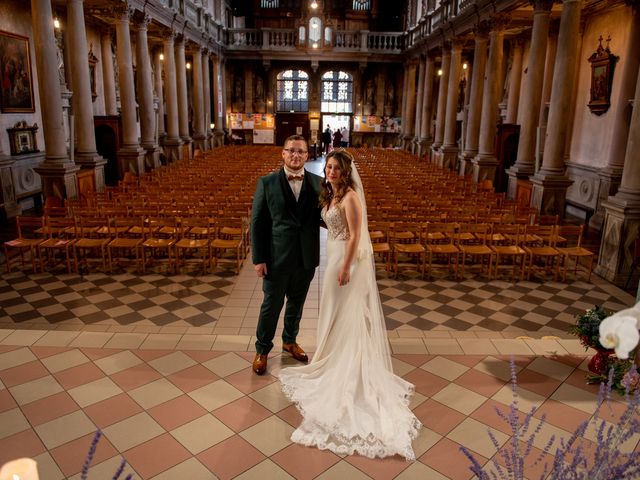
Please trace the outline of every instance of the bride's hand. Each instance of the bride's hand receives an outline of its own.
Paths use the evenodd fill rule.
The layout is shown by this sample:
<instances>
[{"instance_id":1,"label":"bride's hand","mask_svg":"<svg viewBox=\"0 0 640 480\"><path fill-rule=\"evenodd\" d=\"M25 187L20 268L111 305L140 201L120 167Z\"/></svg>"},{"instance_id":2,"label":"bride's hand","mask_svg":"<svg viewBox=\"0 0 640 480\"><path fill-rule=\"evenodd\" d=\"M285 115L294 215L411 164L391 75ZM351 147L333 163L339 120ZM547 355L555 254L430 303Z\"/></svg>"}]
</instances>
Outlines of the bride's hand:
<instances>
[{"instance_id":1,"label":"bride's hand","mask_svg":"<svg viewBox=\"0 0 640 480\"><path fill-rule=\"evenodd\" d=\"M340 271L338 278L339 286L343 286L349 283L350 279L350 269L347 268Z\"/></svg>"}]
</instances>

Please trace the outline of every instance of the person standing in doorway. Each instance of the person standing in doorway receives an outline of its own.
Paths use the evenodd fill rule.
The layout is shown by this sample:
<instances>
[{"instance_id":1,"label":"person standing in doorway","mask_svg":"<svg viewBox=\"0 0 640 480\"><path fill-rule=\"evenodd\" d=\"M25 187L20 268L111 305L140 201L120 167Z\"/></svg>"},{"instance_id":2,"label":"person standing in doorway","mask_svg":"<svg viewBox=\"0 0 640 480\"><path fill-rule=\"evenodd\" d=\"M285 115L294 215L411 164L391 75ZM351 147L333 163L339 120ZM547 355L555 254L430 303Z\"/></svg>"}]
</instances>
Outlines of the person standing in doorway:
<instances>
[{"instance_id":1,"label":"person standing in doorway","mask_svg":"<svg viewBox=\"0 0 640 480\"><path fill-rule=\"evenodd\" d=\"M264 298L260 310L256 334L256 354L252 365L254 373L261 375L266 372L268 355L272 348L279 316L286 300L282 338L282 348L297 360L306 363L309 358L296 341L301 317L308 290L319 262L320 242L319 238L320 216L319 197L322 178L304 170L304 165L308 157L308 144L304 137L295 135L286 139L282 154L284 164L283 168L259 179L253 201L251 226L252 258L255 272L263 281Z\"/></svg>"},{"instance_id":2,"label":"person standing in doorway","mask_svg":"<svg viewBox=\"0 0 640 480\"><path fill-rule=\"evenodd\" d=\"M327 123L327 127L324 131L322 135L323 150L324 154L325 155L329 153L331 144L332 144L332 134L330 126Z\"/></svg>"},{"instance_id":3,"label":"person standing in doorway","mask_svg":"<svg viewBox=\"0 0 640 480\"><path fill-rule=\"evenodd\" d=\"M343 127L341 131L341 147L345 148L349 146L349 130L345 127Z\"/></svg>"}]
</instances>

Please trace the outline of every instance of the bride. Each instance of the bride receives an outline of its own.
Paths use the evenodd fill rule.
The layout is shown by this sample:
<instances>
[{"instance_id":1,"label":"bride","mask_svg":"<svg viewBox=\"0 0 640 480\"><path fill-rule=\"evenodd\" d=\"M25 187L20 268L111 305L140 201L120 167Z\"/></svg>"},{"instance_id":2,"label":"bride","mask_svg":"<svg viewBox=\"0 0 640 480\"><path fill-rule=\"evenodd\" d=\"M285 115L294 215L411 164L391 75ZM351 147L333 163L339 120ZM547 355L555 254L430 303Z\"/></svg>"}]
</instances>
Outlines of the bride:
<instances>
[{"instance_id":1,"label":"bride","mask_svg":"<svg viewBox=\"0 0 640 480\"><path fill-rule=\"evenodd\" d=\"M409 460L416 459L411 444L421 425L408 407L414 386L393 373L382 308L377 288L373 255L368 229L366 209L362 184L350 153L338 148L326 156L325 177L321 194L322 215L328 229L327 257L317 331L317 349L310 364L300 367L284 368L279 375L284 393L295 403L304 419L291 438L296 443L330 450L338 454L359 454L370 458L400 455Z\"/></svg>"}]
</instances>

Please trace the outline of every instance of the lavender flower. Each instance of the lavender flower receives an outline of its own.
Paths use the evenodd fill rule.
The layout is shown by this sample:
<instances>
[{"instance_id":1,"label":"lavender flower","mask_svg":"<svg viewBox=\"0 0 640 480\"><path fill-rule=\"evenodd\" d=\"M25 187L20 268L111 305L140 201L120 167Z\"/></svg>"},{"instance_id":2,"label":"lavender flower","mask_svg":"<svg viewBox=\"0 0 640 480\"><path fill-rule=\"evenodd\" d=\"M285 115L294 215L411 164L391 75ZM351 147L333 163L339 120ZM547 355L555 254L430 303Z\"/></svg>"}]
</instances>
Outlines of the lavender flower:
<instances>
[{"instance_id":1,"label":"lavender flower","mask_svg":"<svg viewBox=\"0 0 640 480\"><path fill-rule=\"evenodd\" d=\"M554 454L554 459L550 472L546 463L540 479L563 480L600 480L640 478L640 452L626 453L620 450L621 445L640 432L640 389L636 388L631 394L628 386L625 395L627 406L617 425L609 424L599 417L600 409L610 400L614 379L614 370L610 369L607 383L601 383L595 412L592 418L580 424L568 439L561 438ZM511 359L511 368L513 400L507 415L496 409L499 416L511 426L512 436L506 447L501 449L493 434L489 430L489 437L505 463L506 469L499 465L495 457L491 461L497 473L488 474L470 451L462 446L461 450L471 462L470 470L481 480L499 479L504 480L523 480L525 459L530 455L535 437L547 421L543 415L534 431L529 433L535 408L527 414L522 422L518 419L515 362ZM591 454L583 448L581 441L591 423L595 426L596 436L595 451ZM640 377L634 367L625 376L628 380L629 387L638 385ZM552 437L534 463L536 465L542 461L545 454L550 452L555 439ZM522 452L521 441L526 443Z\"/></svg>"},{"instance_id":2,"label":"lavender flower","mask_svg":"<svg viewBox=\"0 0 640 480\"><path fill-rule=\"evenodd\" d=\"M83 467L81 473L81 480L86 480L90 466L96 451L98 443L103 433L98 429L95 434L88 452L84 462Z\"/></svg>"},{"instance_id":3,"label":"lavender flower","mask_svg":"<svg viewBox=\"0 0 640 480\"><path fill-rule=\"evenodd\" d=\"M123 458L118 469L115 473L112 479L113 480L118 480L119 478L122 474L127 463L128 462L124 459Z\"/></svg>"}]
</instances>

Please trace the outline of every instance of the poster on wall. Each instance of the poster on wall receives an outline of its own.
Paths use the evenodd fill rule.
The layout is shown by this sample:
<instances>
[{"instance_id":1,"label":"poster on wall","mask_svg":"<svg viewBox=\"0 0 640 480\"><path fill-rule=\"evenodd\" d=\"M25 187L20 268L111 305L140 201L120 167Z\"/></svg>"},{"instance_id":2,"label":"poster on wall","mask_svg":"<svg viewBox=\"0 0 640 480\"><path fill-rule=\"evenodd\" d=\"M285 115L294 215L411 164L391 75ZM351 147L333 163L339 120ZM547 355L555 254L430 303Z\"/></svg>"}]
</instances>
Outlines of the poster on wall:
<instances>
[{"instance_id":1,"label":"poster on wall","mask_svg":"<svg viewBox=\"0 0 640 480\"><path fill-rule=\"evenodd\" d=\"M34 102L31 65L30 61L29 38L0 30L0 107L3 113L20 112L35 112Z\"/></svg>"},{"instance_id":2,"label":"poster on wall","mask_svg":"<svg viewBox=\"0 0 640 480\"><path fill-rule=\"evenodd\" d=\"M253 144L274 144L275 140L274 131L273 129L253 129Z\"/></svg>"},{"instance_id":3,"label":"poster on wall","mask_svg":"<svg viewBox=\"0 0 640 480\"><path fill-rule=\"evenodd\" d=\"M401 117L389 117L385 116L381 117L377 116L354 116L354 131L359 132L371 132L394 133L400 133Z\"/></svg>"},{"instance_id":4,"label":"poster on wall","mask_svg":"<svg viewBox=\"0 0 640 480\"><path fill-rule=\"evenodd\" d=\"M230 129L243 129L247 130L260 129L273 129L275 124L274 116L271 114L259 114L237 113L233 113L229 114Z\"/></svg>"}]
</instances>

